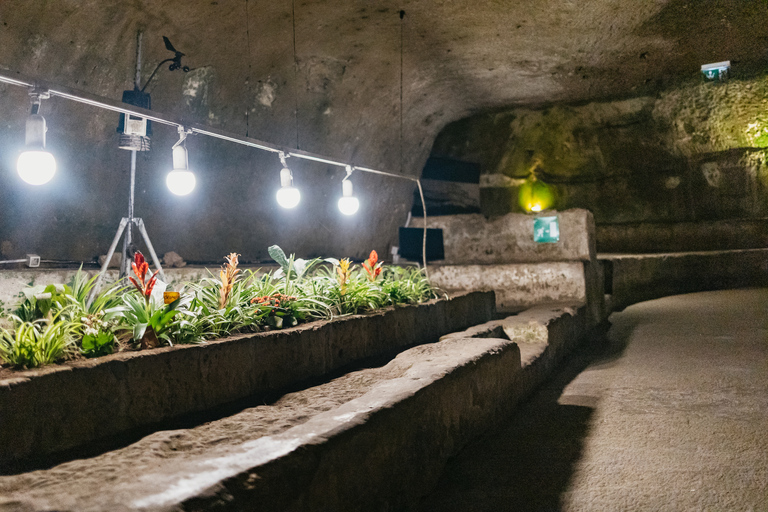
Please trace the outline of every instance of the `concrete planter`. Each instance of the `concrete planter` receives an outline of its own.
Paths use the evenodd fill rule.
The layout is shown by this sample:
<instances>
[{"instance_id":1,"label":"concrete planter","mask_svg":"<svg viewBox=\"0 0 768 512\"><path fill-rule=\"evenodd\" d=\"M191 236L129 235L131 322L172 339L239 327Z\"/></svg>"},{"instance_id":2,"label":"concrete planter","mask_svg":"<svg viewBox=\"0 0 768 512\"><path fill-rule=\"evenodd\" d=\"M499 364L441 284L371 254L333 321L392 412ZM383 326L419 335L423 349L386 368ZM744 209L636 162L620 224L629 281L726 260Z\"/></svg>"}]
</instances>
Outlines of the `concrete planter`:
<instances>
[{"instance_id":1,"label":"concrete planter","mask_svg":"<svg viewBox=\"0 0 768 512\"><path fill-rule=\"evenodd\" d=\"M423 304L390 308L370 314L313 323L281 331L240 335L212 341L205 344L170 347L150 351L120 353L93 360L81 361L22 372L0 381L0 465L30 457L41 457L189 413L202 411L252 395L280 389L305 379L321 376L361 359L395 351L404 347L435 341L442 335L488 321L493 316L495 299L492 292L473 292L445 300L435 300Z\"/></svg>"}]
</instances>

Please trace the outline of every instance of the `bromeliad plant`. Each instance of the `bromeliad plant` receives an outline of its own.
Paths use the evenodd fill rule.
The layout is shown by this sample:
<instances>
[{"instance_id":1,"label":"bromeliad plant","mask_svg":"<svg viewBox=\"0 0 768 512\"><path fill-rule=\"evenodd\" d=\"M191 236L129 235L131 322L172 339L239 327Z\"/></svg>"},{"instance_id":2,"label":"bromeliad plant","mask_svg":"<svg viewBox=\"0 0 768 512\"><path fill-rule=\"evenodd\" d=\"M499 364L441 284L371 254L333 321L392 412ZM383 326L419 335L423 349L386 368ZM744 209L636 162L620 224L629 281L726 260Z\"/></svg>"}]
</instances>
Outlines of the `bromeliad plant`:
<instances>
[{"instance_id":1,"label":"bromeliad plant","mask_svg":"<svg viewBox=\"0 0 768 512\"><path fill-rule=\"evenodd\" d=\"M239 268L239 254L230 252L218 274L184 286L176 300L167 305L161 296L166 284L157 279L159 271L150 274L149 265L140 251L135 254L129 286L116 285L89 300L96 278L88 278L80 269L69 285L51 285L24 289L22 302L11 314L6 316L0 329L0 361L19 368L38 366L81 354L90 357L111 353L114 349L139 348L144 349L180 343L195 343L234 333L293 326L304 321L366 312L390 305L422 302L438 296L421 270L416 268L384 267L375 250L359 267L348 259L304 260L285 253L279 246L271 246L268 252L280 266L279 270L261 275Z\"/></svg>"},{"instance_id":2,"label":"bromeliad plant","mask_svg":"<svg viewBox=\"0 0 768 512\"><path fill-rule=\"evenodd\" d=\"M129 277L129 281L133 284L139 296L127 292L123 297L126 308L123 314L123 324L131 331L133 343L138 344L142 349L159 347L164 344L173 345L170 335L171 322L178 313L176 309L181 302L181 297L167 305L161 304L159 300L153 298L152 293L157 281L158 270L146 281L146 277L149 266L141 252L136 251L132 268L136 278Z\"/></svg>"},{"instance_id":3,"label":"bromeliad plant","mask_svg":"<svg viewBox=\"0 0 768 512\"><path fill-rule=\"evenodd\" d=\"M374 282L381 272L383 263L378 261L378 256L376 251L372 250L367 260L362 263L363 267L367 273L369 281Z\"/></svg>"},{"instance_id":4,"label":"bromeliad plant","mask_svg":"<svg viewBox=\"0 0 768 512\"><path fill-rule=\"evenodd\" d=\"M158 269L154 272L148 281L145 281L146 275L149 269L149 265L141 252L137 251L134 256L134 261L132 264L132 269L136 277L136 279L129 277L130 281L148 304L151 300L152 291L157 281Z\"/></svg>"},{"instance_id":5,"label":"bromeliad plant","mask_svg":"<svg viewBox=\"0 0 768 512\"><path fill-rule=\"evenodd\" d=\"M181 320L180 331L175 334L184 342L202 341L206 338L225 336L234 332L250 331L256 329L259 319L253 316L254 307L250 306L251 299L255 296L256 291L253 285L254 276L251 271L240 272L238 254L232 253L225 258L226 263L220 270L218 279L212 276L203 279L198 283L190 284L182 291L182 295L187 294L192 297L188 310L189 314Z\"/></svg>"}]
</instances>

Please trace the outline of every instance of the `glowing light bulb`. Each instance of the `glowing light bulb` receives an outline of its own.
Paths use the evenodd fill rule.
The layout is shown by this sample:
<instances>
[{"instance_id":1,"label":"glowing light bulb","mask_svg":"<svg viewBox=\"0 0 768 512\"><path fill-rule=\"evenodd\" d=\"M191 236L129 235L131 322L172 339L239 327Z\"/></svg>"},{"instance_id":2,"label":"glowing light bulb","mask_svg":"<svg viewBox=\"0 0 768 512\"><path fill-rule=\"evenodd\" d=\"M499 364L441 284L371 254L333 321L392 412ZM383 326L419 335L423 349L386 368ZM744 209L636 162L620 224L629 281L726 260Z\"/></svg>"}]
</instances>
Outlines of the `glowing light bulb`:
<instances>
[{"instance_id":1,"label":"glowing light bulb","mask_svg":"<svg viewBox=\"0 0 768 512\"><path fill-rule=\"evenodd\" d=\"M350 180L344 180L342 183L343 191L343 195L338 202L338 207L342 214L347 215L354 215L359 209L359 200L353 196L353 186Z\"/></svg>"},{"instance_id":2,"label":"glowing light bulb","mask_svg":"<svg viewBox=\"0 0 768 512\"><path fill-rule=\"evenodd\" d=\"M190 170L173 170L166 176L166 185L173 194L180 196L184 196L190 194L194 189L196 185L196 177Z\"/></svg>"},{"instance_id":3,"label":"glowing light bulb","mask_svg":"<svg viewBox=\"0 0 768 512\"><path fill-rule=\"evenodd\" d=\"M519 188L519 205L527 212L531 212L536 213L544 211L552 207L555 202L555 194L553 189L548 185L539 179L532 173Z\"/></svg>"},{"instance_id":4,"label":"glowing light bulb","mask_svg":"<svg viewBox=\"0 0 768 512\"><path fill-rule=\"evenodd\" d=\"M284 208L289 209L296 207L300 201L300 194L299 190L292 186L287 187L281 187L276 194L276 198L279 205Z\"/></svg>"},{"instance_id":5,"label":"glowing light bulb","mask_svg":"<svg viewBox=\"0 0 768 512\"><path fill-rule=\"evenodd\" d=\"M20 154L17 163L17 171L22 180L31 185L42 185L48 183L53 177L56 171L56 164L55 159L51 153L41 150L30 150Z\"/></svg>"},{"instance_id":6,"label":"glowing light bulb","mask_svg":"<svg viewBox=\"0 0 768 512\"><path fill-rule=\"evenodd\" d=\"M172 151L173 161L173 170L169 172L166 178L166 185L173 194L180 196L184 196L190 194L194 189L196 185L196 176L189 170L188 161L188 153L182 139L182 143L175 146Z\"/></svg>"},{"instance_id":7,"label":"glowing light bulb","mask_svg":"<svg viewBox=\"0 0 768 512\"><path fill-rule=\"evenodd\" d=\"M299 204L301 197L299 190L294 187L291 172L287 167L282 169L280 173L281 183L281 188L277 191L276 198L279 205L284 208L289 209L296 207Z\"/></svg>"},{"instance_id":8,"label":"glowing light bulb","mask_svg":"<svg viewBox=\"0 0 768 512\"><path fill-rule=\"evenodd\" d=\"M43 185L52 179L56 171L56 164L54 156L45 150L45 134L47 130L45 119L40 114L33 114L28 117L26 124L25 144L26 150L20 154L17 163L17 171L22 180L32 185Z\"/></svg>"}]
</instances>

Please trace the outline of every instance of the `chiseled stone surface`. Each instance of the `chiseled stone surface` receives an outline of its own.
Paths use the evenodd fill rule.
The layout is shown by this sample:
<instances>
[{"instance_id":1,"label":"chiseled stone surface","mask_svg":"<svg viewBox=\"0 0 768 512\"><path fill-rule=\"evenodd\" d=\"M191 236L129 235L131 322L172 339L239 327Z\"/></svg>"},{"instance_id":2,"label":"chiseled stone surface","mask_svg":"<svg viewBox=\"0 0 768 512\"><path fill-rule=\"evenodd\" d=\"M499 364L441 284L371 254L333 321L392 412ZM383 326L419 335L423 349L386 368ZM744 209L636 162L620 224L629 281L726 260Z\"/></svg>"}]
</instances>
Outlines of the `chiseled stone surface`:
<instances>
[{"instance_id":1,"label":"chiseled stone surface","mask_svg":"<svg viewBox=\"0 0 768 512\"><path fill-rule=\"evenodd\" d=\"M493 290L496 295L496 306L498 311L517 311L540 303L566 301L577 301L586 302L587 292L587 285L585 277L584 263L578 261L566 262L524 263L478 265L430 265L430 277L433 283L446 290L452 291L475 290Z\"/></svg>"},{"instance_id":2,"label":"chiseled stone surface","mask_svg":"<svg viewBox=\"0 0 768 512\"><path fill-rule=\"evenodd\" d=\"M543 322L549 332L546 341L525 344L526 362L522 369L519 344L506 338L469 336L497 333L495 322L434 343L407 349L384 366L352 372L329 382L285 395L272 405L260 405L187 430L157 432L132 445L95 457L76 460L45 470L0 477L0 510L159 510L244 509L255 503L262 510L373 510L404 507L433 484L448 458L479 433L508 416L517 402L545 377L548 371L583 336L583 310L564 304L555 308L539 307L521 320Z\"/></svg>"},{"instance_id":3,"label":"chiseled stone surface","mask_svg":"<svg viewBox=\"0 0 768 512\"><path fill-rule=\"evenodd\" d=\"M281 331L237 335L203 344L168 347L147 351L118 353L96 359L49 366L40 369L16 372L4 369L0 373L0 461L5 463L32 456L42 456L186 414L201 411L256 394L278 390L310 378L316 378L359 360L394 352L404 347L437 340L441 335L491 319L495 300L490 293L475 292L445 300L387 309L369 314L316 322Z\"/></svg>"},{"instance_id":4,"label":"chiseled stone surface","mask_svg":"<svg viewBox=\"0 0 768 512\"><path fill-rule=\"evenodd\" d=\"M284 396L276 404L248 409L236 415L186 431L157 432L128 447L95 458L72 461L52 469L0 478L0 510L19 508L71 510L161 510L206 494L206 489L218 486L220 500L233 493L253 494L268 510L281 510L287 505L307 510L324 503L335 510L361 510L354 500L375 504L391 485L403 487L409 479L428 480L436 475L434 467L426 474L418 470L431 467L434 457L441 459L476 428L508 406L493 401L494 394L510 387L521 364L517 346L508 340L462 338L417 347L402 353L384 367L358 371L317 387ZM351 487L362 483L359 479L371 479L369 492L355 497L335 488L334 482ZM268 464L287 460L288 468L271 478ZM466 373L472 368L473 386L448 374ZM345 444L342 456L337 453L339 441ZM429 429L429 442L418 432ZM352 474L357 476L347 484L341 483Z\"/></svg>"},{"instance_id":5,"label":"chiseled stone surface","mask_svg":"<svg viewBox=\"0 0 768 512\"><path fill-rule=\"evenodd\" d=\"M595 258L595 228L592 214L587 210L573 209L560 212L545 212L540 216L557 216L559 221L560 239L557 243L538 243L533 241L534 215L511 213L498 217L488 219L480 214L466 214L429 217L427 221L428 228L438 228L443 230L445 258L441 263L450 264L499 264L529 262L564 261L589 261ZM423 227L423 219L417 217L412 220L411 227Z\"/></svg>"},{"instance_id":6,"label":"chiseled stone surface","mask_svg":"<svg viewBox=\"0 0 768 512\"><path fill-rule=\"evenodd\" d=\"M116 99L134 84L136 29L144 29L143 82L160 61L170 56L161 39L168 35L191 72L160 70L150 87L153 108L188 121L322 154L351 163L418 177L437 134L446 124L474 113L524 105L529 107L641 95L652 96L680 80L698 81L697 71L705 56L724 55L738 61L739 79L764 68L765 54L759 42L766 34L768 11L763 1L710 0L704 9L685 1L536 0L457 2L423 1L396 5L382 0L360 3L338 0L317 0L302 3L213 1L113 2L78 0L50 10L41 1L0 1L0 67ZM137 177L137 213L144 219L159 255L172 250L192 261L213 261L234 250L246 260L265 259L267 247L275 242L304 257L315 254L363 258L373 249L386 255L412 204L413 182L355 173L353 179L362 207L355 219L342 218L335 207L345 169L291 158L289 162L304 199L294 212L285 212L274 205L280 165L277 155L199 136L188 139L190 164L197 173L198 187L189 198L171 198L163 185L177 129L155 124L152 151L140 154ZM16 177L13 158L22 142L29 98L24 88L0 85L0 156L0 245L5 259L35 251L45 258L87 260L105 251L127 206L129 153L116 147L117 115L59 99L44 102L42 112L49 124L48 147L56 153L60 167L50 187L32 190ZM558 133L540 144L517 143L520 153L552 147L583 154L590 135L561 138ZM619 161L647 162L655 153L629 138ZM741 111L743 104L733 93L735 79L730 86L717 89ZM633 175L643 184L658 166L648 165ZM674 104L687 105L699 120L699 103L687 97ZM695 142L703 137L688 133L688 122L676 128ZM745 121L726 134L742 133L753 120ZM712 123L716 116L705 116L699 123ZM558 170L556 159L545 171Z\"/></svg>"},{"instance_id":7,"label":"chiseled stone surface","mask_svg":"<svg viewBox=\"0 0 768 512\"><path fill-rule=\"evenodd\" d=\"M613 254L601 255L601 259L611 267L612 283L612 295L611 300L614 310L620 310L634 303L674 294L752 286L768 286L768 249L746 249L738 250L635 255L629 254L621 255Z\"/></svg>"}]
</instances>

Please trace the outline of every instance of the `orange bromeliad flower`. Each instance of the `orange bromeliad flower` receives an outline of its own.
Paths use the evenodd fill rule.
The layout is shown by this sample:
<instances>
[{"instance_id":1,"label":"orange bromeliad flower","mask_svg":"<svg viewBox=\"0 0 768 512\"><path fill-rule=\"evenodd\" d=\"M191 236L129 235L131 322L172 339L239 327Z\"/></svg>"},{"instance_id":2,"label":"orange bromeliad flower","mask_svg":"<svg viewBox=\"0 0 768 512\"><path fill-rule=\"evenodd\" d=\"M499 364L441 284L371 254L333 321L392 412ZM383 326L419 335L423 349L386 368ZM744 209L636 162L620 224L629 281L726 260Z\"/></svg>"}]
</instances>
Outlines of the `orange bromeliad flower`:
<instances>
[{"instance_id":1,"label":"orange bromeliad flower","mask_svg":"<svg viewBox=\"0 0 768 512\"><path fill-rule=\"evenodd\" d=\"M382 269L383 262L378 262L378 257L377 253L374 249L370 254L368 260L363 262L363 266L367 273L369 281L374 282L380 273L381 273Z\"/></svg>"},{"instance_id":2,"label":"orange bromeliad flower","mask_svg":"<svg viewBox=\"0 0 768 512\"><path fill-rule=\"evenodd\" d=\"M336 269L338 276L338 280L340 288L341 295L344 295L346 291L346 286L350 276L350 261L347 257L339 261L339 265Z\"/></svg>"},{"instance_id":3,"label":"orange bromeliad flower","mask_svg":"<svg viewBox=\"0 0 768 512\"><path fill-rule=\"evenodd\" d=\"M148 303L157 278L158 270L153 273L149 280L145 282L146 275L149 269L149 265L140 251L137 251L134 256L134 261L132 264L133 271L137 278L129 277L130 281L144 298L147 303Z\"/></svg>"},{"instance_id":4,"label":"orange bromeliad flower","mask_svg":"<svg viewBox=\"0 0 768 512\"><path fill-rule=\"evenodd\" d=\"M225 257L227 263L220 271L220 277L221 283L219 309L222 309L226 307L237 275L240 271L237 267L239 263L238 258L239 254L235 253L231 253Z\"/></svg>"},{"instance_id":5,"label":"orange bromeliad flower","mask_svg":"<svg viewBox=\"0 0 768 512\"><path fill-rule=\"evenodd\" d=\"M255 303L260 306L281 307L281 302L285 306L288 302L297 300L297 297L285 295L280 293L275 293L272 295L256 297L251 300L251 303Z\"/></svg>"}]
</instances>

